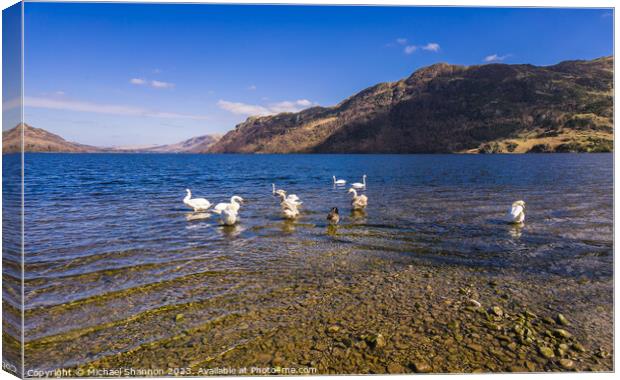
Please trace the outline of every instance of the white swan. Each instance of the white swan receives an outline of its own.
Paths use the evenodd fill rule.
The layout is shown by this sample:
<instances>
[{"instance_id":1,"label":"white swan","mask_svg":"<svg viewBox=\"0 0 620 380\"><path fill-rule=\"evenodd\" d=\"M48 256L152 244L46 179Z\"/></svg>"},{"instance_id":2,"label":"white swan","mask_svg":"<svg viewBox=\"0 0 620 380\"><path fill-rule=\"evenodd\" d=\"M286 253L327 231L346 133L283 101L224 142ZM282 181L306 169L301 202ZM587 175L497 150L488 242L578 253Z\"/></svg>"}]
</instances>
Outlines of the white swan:
<instances>
[{"instance_id":1,"label":"white swan","mask_svg":"<svg viewBox=\"0 0 620 380\"><path fill-rule=\"evenodd\" d=\"M291 194L287 195L285 190L280 189L275 192L276 195L280 196L282 200L285 200L292 203L297 205L298 206L302 204L304 202L301 202L299 197L295 194Z\"/></svg>"},{"instance_id":2,"label":"white swan","mask_svg":"<svg viewBox=\"0 0 620 380\"><path fill-rule=\"evenodd\" d=\"M240 203L244 202L243 198L240 197L235 195L231 197L230 202L231 203L219 203L215 206L213 211L219 213L218 211L221 211L230 206L231 210L232 210L236 213L237 213L240 207Z\"/></svg>"},{"instance_id":3,"label":"white swan","mask_svg":"<svg viewBox=\"0 0 620 380\"><path fill-rule=\"evenodd\" d=\"M275 195L276 195L276 194L278 190L276 190L276 187L274 183L272 183L272 194Z\"/></svg>"},{"instance_id":4,"label":"white swan","mask_svg":"<svg viewBox=\"0 0 620 380\"><path fill-rule=\"evenodd\" d=\"M524 222L525 216L525 202L521 200L517 201L515 201L512 205L508 215L509 219L512 223L522 224Z\"/></svg>"},{"instance_id":5,"label":"white swan","mask_svg":"<svg viewBox=\"0 0 620 380\"><path fill-rule=\"evenodd\" d=\"M198 211L205 211L209 209L211 205L211 204L207 199L203 198L197 198L191 199L192 194L190 190L186 189L187 194L183 200L183 203L197 212Z\"/></svg>"},{"instance_id":6,"label":"white swan","mask_svg":"<svg viewBox=\"0 0 620 380\"><path fill-rule=\"evenodd\" d=\"M353 183L351 186L356 189L365 189L366 185L366 174L364 174L362 178L362 183Z\"/></svg>"},{"instance_id":7,"label":"white swan","mask_svg":"<svg viewBox=\"0 0 620 380\"><path fill-rule=\"evenodd\" d=\"M212 210L216 213L220 215L220 220L222 224L229 226L233 225L237 222L238 214L238 209L234 209L231 202L230 204L226 204L227 206L222 207L216 210L216 209Z\"/></svg>"},{"instance_id":8,"label":"white swan","mask_svg":"<svg viewBox=\"0 0 620 380\"><path fill-rule=\"evenodd\" d=\"M297 200L294 200L289 197L286 197L286 192L283 190L279 190L275 193L280 197L281 202L280 204L282 211L283 215L288 219L293 219L297 217L300 213L297 207L302 203Z\"/></svg>"},{"instance_id":9,"label":"white swan","mask_svg":"<svg viewBox=\"0 0 620 380\"><path fill-rule=\"evenodd\" d=\"M352 188L351 187L348 191L348 192L353 194L351 203L353 210L360 210L365 209L368 203L368 199L366 195L358 195L356 190Z\"/></svg>"},{"instance_id":10,"label":"white swan","mask_svg":"<svg viewBox=\"0 0 620 380\"><path fill-rule=\"evenodd\" d=\"M333 181L334 185L344 185L346 184L346 180L342 179L337 179L335 178L337 177L333 176Z\"/></svg>"},{"instance_id":11,"label":"white swan","mask_svg":"<svg viewBox=\"0 0 620 380\"><path fill-rule=\"evenodd\" d=\"M290 219L294 219L298 217L299 215L299 210L295 209L283 208L282 211L285 218Z\"/></svg>"}]
</instances>

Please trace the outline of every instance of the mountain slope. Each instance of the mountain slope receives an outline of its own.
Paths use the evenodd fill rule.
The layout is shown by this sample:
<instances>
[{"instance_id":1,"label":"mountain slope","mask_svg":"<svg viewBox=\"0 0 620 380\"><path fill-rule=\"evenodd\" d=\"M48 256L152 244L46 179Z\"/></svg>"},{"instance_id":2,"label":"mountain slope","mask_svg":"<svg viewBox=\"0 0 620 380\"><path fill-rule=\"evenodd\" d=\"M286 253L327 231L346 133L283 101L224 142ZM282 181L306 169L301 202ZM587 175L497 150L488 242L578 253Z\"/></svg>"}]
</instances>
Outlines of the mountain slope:
<instances>
[{"instance_id":1,"label":"mountain slope","mask_svg":"<svg viewBox=\"0 0 620 380\"><path fill-rule=\"evenodd\" d=\"M101 151L101 149L95 147L69 142L58 136L42 129L32 127L26 124L20 124L15 127L7 131L3 131L2 135L3 141L3 153L15 153L21 151L21 139L22 127L24 134L24 150L30 152L70 152L74 153L95 152Z\"/></svg>"},{"instance_id":2,"label":"mountain slope","mask_svg":"<svg viewBox=\"0 0 620 380\"><path fill-rule=\"evenodd\" d=\"M61 137L42 129L33 127L26 124L21 124L9 130L3 132L3 153L15 153L20 151L20 142L21 128L24 127L24 148L26 152L50 152L83 153L95 152L100 153L200 153L205 152L208 148L219 140L220 135L207 135L195 137L189 139L175 144L135 148L129 147L112 148L96 147L66 141Z\"/></svg>"},{"instance_id":3,"label":"mountain slope","mask_svg":"<svg viewBox=\"0 0 620 380\"><path fill-rule=\"evenodd\" d=\"M204 135L191 138L187 140L178 143L152 147L142 150L143 152L162 153L201 153L206 151L222 137L219 135Z\"/></svg>"},{"instance_id":4,"label":"mountain slope","mask_svg":"<svg viewBox=\"0 0 620 380\"><path fill-rule=\"evenodd\" d=\"M601 151L613 150L613 57L605 57L589 61L568 61L552 66L492 64L466 67L441 63L420 69L407 78L396 82L379 84L364 90L333 107L315 107L296 113L285 113L271 116L251 117L236 127L210 148L208 152L225 153L233 152L284 153L299 152L370 153L496 152Z\"/></svg>"}]
</instances>

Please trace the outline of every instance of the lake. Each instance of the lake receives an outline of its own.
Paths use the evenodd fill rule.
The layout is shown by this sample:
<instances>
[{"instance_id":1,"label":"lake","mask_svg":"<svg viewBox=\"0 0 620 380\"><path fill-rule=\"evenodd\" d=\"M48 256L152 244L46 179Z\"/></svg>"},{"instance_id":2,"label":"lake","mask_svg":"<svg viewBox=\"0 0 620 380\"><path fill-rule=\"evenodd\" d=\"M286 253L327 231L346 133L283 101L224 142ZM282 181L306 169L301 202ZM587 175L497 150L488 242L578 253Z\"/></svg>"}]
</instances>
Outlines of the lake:
<instances>
[{"instance_id":1,"label":"lake","mask_svg":"<svg viewBox=\"0 0 620 380\"><path fill-rule=\"evenodd\" d=\"M497 303L507 312L497 322L506 336L524 303L540 317L546 312L552 320L559 311L576 321L571 332L588 349L587 353L558 354L586 371L614 368L605 354L612 350L613 212L613 154L484 155L197 155L175 154L25 154L25 215L26 227L25 318L26 362L37 368L99 368L124 365L148 368L201 368L217 364L233 366L260 363L273 367L296 366L318 367L320 373L373 373L416 371L415 354L438 352L428 364L435 371L500 371L516 368L543 370L569 369L555 359L539 358L540 344L560 345L543 334L545 328L531 327L542 335L524 345L525 361L496 339L489 345L480 343L500 333L486 331L482 322L465 330L467 302L476 297L485 308ZM216 215L191 212L182 202L186 188L214 203L227 202L233 194L244 198L238 225L221 227ZM369 205L365 213L351 213L348 187L334 187L331 175L358 183L366 173ZM283 220L271 184L298 195L303 202L301 215L295 222ZM508 225L504 219L512 202L521 199L526 201L526 221L523 227ZM458 311L465 313L459 323L460 340L439 321ZM421 307L403 307L413 321L408 331L398 330L407 320L395 311L415 298ZM326 216L331 207L339 207L342 220L337 228L328 227ZM385 349L379 353L370 334L380 334L389 340ZM509 362L492 352L467 350L475 345L498 348ZM429 340L428 346L408 344L407 335ZM366 308L370 311L347 323L349 313ZM456 359L440 353L454 341ZM598 310L599 317L588 319L589 311Z\"/></svg>"}]
</instances>

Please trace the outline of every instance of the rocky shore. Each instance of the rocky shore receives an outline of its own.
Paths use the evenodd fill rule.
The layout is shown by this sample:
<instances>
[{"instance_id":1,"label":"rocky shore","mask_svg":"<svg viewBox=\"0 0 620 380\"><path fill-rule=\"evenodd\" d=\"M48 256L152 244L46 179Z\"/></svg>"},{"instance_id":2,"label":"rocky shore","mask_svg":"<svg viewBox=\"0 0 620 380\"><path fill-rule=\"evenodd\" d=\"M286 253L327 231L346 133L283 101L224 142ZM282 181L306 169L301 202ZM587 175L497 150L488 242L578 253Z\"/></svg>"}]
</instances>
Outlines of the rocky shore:
<instances>
[{"instance_id":1,"label":"rocky shore","mask_svg":"<svg viewBox=\"0 0 620 380\"><path fill-rule=\"evenodd\" d=\"M190 304L158 314L158 326L166 325L178 332L173 337L140 345L128 351L99 358L79 367L80 370L123 367L159 369L178 371L180 367L185 375L200 375L217 368L269 368L272 374L294 368L314 368L318 374L425 373L587 371L613 371L613 279L571 278L549 275L514 273L510 270L441 265L377 258L348 260L355 252L331 254L319 260L308 259L297 277L279 276L275 273L266 273L262 283L255 285L265 290L237 304L225 314L217 314L218 303ZM213 314L208 323L193 324L206 314ZM220 302L235 303L234 298ZM143 326L149 330L152 320Z\"/></svg>"}]
</instances>

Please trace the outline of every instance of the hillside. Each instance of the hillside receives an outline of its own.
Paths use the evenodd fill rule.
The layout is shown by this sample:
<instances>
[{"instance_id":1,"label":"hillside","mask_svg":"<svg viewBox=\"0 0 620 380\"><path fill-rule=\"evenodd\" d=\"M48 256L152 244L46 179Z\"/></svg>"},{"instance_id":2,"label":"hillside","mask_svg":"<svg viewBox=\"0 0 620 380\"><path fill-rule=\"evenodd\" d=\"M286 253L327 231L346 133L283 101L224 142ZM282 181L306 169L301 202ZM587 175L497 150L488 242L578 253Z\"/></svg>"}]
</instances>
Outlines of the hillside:
<instances>
[{"instance_id":1,"label":"hillside","mask_svg":"<svg viewBox=\"0 0 620 380\"><path fill-rule=\"evenodd\" d=\"M65 140L61 137L39 128L35 128L26 124L20 124L15 127L7 131L3 131L2 135L3 141L3 153L15 153L21 151L21 138L22 128L24 128L24 150L30 152L69 152L74 153L97 152L101 150L95 147L69 142Z\"/></svg>"},{"instance_id":2,"label":"hillside","mask_svg":"<svg viewBox=\"0 0 620 380\"><path fill-rule=\"evenodd\" d=\"M379 84L368 88L332 107L315 107L296 113L287 113L261 117L251 117L228 133L207 151L217 153L290 153L297 152L320 153L425 153L448 152L490 153L499 152L584 152L611 151L613 147L613 57L605 57L589 61L568 61L552 66L492 64L466 67L440 63L416 71L409 77L396 82Z\"/></svg>"},{"instance_id":3,"label":"hillside","mask_svg":"<svg viewBox=\"0 0 620 380\"><path fill-rule=\"evenodd\" d=\"M174 144L157 146L141 150L144 152L161 153L200 153L206 151L222 137L219 135L204 135L202 136L194 137L184 141Z\"/></svg>"},{"instance_id":4,"label":"hillside","mask_svg":"<svg viewBox=\"0 0 620 380\"><path fill-rule=\"evenodd\" d=\"M219 140L220 135L207 135L196 137L174 144L144 147L125 147L115 148L95 147L66 141L61 137L42 129L33 127L27 124L20 124L12 129L3 132L3 153L15 153L20 151L20 140L21 128L24 127L24 137L25 143L24 148L26 152L54 152L77 153L90 153L94 152L99 153L196 153L205 152L212 145Z\"/></svg>"}]
</instances>

